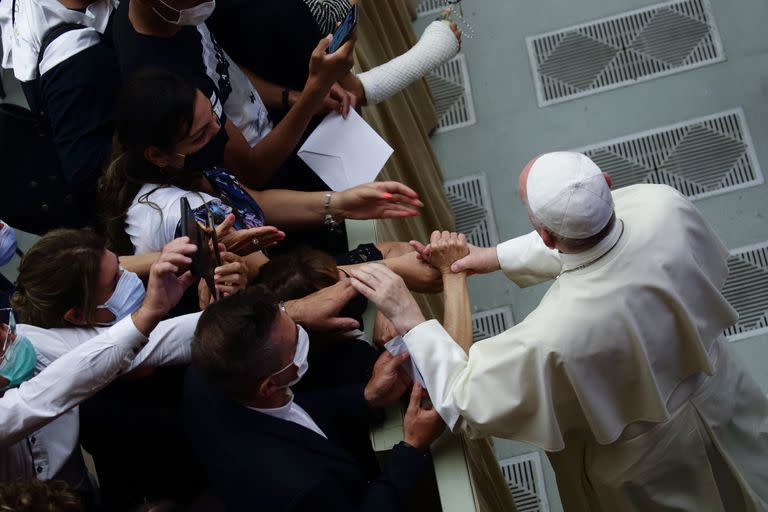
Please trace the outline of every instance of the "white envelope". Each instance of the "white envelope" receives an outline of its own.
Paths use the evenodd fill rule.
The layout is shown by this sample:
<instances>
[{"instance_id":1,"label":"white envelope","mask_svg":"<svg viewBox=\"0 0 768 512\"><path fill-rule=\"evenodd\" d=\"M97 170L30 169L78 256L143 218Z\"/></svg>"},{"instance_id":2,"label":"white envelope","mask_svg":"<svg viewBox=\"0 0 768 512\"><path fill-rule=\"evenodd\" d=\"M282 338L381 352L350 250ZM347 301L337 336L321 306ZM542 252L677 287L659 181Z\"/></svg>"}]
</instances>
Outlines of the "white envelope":
<instances>
[{"instance_id":1,"label":"white envelope","mask_svg":"<svg viewBox=\"0 0 768 512\"><path fill-rule=\"evenodd\" d=\"M396 356L408 351L406 344L401 336L396 336L384 345L385 348L391 355ZM420 372L413 359L410 359L401 366L409 375L413 381L419 383L426 390L426 385Z\"/></svg>"},{"instance_id":2,"label":"white envelope","mask_svg":"<svg viewBox=\"0 0 768 512\"><path fill-rule=\"evenodd\" d=\"M334 191L340 191L361 184L373 182L394 151L352 108L348 117L345 121L338 112L333 112L328 114L307 139L298 152L298 156Z\"/></svg>"}]
</instances>

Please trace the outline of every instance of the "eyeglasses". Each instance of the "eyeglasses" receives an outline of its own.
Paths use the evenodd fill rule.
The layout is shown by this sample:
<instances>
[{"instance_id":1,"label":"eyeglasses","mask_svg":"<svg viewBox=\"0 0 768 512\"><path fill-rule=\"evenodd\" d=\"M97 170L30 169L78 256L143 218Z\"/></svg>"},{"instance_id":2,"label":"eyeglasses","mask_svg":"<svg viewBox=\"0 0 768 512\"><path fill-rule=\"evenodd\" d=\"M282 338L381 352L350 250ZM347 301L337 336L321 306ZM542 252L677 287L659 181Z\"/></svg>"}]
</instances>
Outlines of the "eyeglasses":
<instances>
[{"instance_id":1,"label":"eyeglasses","mask_svg":"<svg viewBox=\"0 0 768 512\"><path fill-rule=\"evenodd\" d=\"M9 318L8 322L8 326L4 340L2 346L2 356L0 356L0 362L4 361L8 352L9 345L14 342L10 338L11 334L13 334L15 339L16 329L16 323L12 308L0 308L0 311L8 311Z\"/></svg>"}]
</instances>

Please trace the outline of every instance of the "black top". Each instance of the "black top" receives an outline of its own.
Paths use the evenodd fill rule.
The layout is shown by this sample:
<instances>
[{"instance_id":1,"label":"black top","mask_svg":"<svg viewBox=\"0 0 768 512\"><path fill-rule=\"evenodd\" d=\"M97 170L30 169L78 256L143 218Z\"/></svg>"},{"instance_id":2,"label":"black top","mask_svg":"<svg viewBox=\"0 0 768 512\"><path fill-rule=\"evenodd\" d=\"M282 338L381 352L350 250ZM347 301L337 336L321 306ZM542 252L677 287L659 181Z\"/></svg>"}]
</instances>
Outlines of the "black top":
<instances>
[{"instance_id":1,"label":"black top","mask_svg":"<svg viewBox=\"0 0 768 512\"><path fill-rule=\"evenodd\" d=\"M303 0L218 0L215 10L207 24L234 61L247 68L266 80L296 90L303 90L308 74L309 57L320 39L328 34L321 34L317 24L309 8Z\"/></svg>"},{"instance_id":2,"label":"black top","mask_svg":"<svg viewBox=\"0 0 768 512\"><path fill-rule=\"evenodd\" d=\"M113 112L115 100L120 84L120 75L108 31L101 42L77 53L50 69L37 80L22 83L22 89L33 112L45 112L51 127L51 133L63 175L67 182L84 189L93 187L109 157L113 127Z\"/></svg>"},{"instance_id":3,"label":"black top","mask_svg":"<svg viewBox=\"0 0 768 512\"><path fill-rule=\"evenodd\" d=\"M118 55L121 74L126 78L143 69L150 68L160 68L176 73L194 85L210 98L216 93L223 103L227 97L222 97L215 82L208 76L202 54L202 36L195 26L182 26L176 34L170 37L158 37L141 34L134 29L128 17L130 0L123 0L119 5L114 15L114 44ZM225 86L223 91L228 93L229 89Z\"/></svg>"},{"instance_id":4,"label":"black top","mask_svg":"<svg viewBox=\"0 0 768 512\"><path fill-rule=\"evenodd\" d=\"M356 510L390 512L406 510L406 499L428 466L430 457L405 444L398 444L385 462L381 474L371 482L366 481L354 459L337 446L334 423L346 423L352 418L366 417L370 411L363 397L363 386L350 386L296 395L295 400L312 418L326 435L328 439L303 426L249 409L232 401L209 386L198 372L190 368L186 377L184 395L185 424L194 447L211 477L215 489L230 511L268 510L273 512L288 511L330 511L343 512Z\"/></svg>"}]
</instances>

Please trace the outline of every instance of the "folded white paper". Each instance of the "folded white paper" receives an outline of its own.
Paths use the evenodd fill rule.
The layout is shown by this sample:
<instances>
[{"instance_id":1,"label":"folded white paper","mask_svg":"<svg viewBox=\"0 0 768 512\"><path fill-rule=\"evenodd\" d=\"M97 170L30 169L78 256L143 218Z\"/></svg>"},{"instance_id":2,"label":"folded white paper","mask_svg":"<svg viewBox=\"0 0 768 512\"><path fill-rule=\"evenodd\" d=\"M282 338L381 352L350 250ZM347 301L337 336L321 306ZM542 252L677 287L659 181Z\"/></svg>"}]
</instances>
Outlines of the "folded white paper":
<instances>
[{"instance_id":1,"label":"folded white paper","mask_svg":"<svg viewBox=\"0 0 768 512\"><path fill-rule=\"evenodd\" d=\"M376 177L394 151L352 108L346 121L338 112L329 113L307 139L298 152L298 156L334 191L339 191L358 185L374 181Z\"/></svg>"},{"instance_id":2,"label":"folded white paper","mask_svg":"<svg viewBox=\"0 0 768 512\"><path fill-rule=\"evenodd\" d=\"M407 346L401 336L397 336L384 345L384 346L391 355L396 356L408 352ZM410 376L414 383L418 382L426 390L426 385L420 372L413 359L410 359L401 366Z\"/></svg>"}]
</instances>

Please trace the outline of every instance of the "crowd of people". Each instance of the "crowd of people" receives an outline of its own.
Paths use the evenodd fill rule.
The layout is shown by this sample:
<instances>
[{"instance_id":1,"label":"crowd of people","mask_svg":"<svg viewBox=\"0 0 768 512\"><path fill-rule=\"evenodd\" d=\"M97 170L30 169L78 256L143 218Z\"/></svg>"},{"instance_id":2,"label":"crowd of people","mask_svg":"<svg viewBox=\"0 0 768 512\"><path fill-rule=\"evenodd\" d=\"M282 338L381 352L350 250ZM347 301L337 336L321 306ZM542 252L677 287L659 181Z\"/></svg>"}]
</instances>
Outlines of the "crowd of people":
<instances>
[{"instance_id":1,"label":"crowd of people","mask_svg":"<svg viewBox=\"0 0 768 512\"><path fill-rule=\"evenodd\" d=\"M539 156L524 167L517 186L535 231L491 248L473 247L462 234L436 230L428 241L391 241L348 248L344 220L416 217L425 204L408 184L384 180L333 191L296 155L300 145L324 116L383 101L459 52L461 34L449 20L434 21L410 51L366 73L352 73L355 32L329 54L334 29L353 7L355 0L1 0L2 67L13 68L33 112L42 112L49 123L59 172L75 196L79 216L60 218L23 255L15 283L7 283L0 346L0 510L140 510L403 511L431 466L429 449L446 428L472 438L503 437L533 443L549 453L566 511L768 510L768 400L724 343L723 332L737 317L722 295L728 253L695 208L677 192L665 186L638 185L611 192L611 179L583 154L559 152ZM534 312L504 334L473 344L467 276L501 270L520 287L557 279ZM404 409L403 437L380 466L368 433L398 403ZM424 318L411 292L444 294L444 324ZM0 255L6 262L16 249L11 227L1 224ZM378 309L372 339L367 339L361 317L370 302ZM181 206L187 204L204 242L194 244ZM393 355L382 344L399 335L409 350ZM423 378L424 387L405 370L413 362ZM83 449L93 457L96 476L86 466Z\"/></svg>"}]
</instances>

